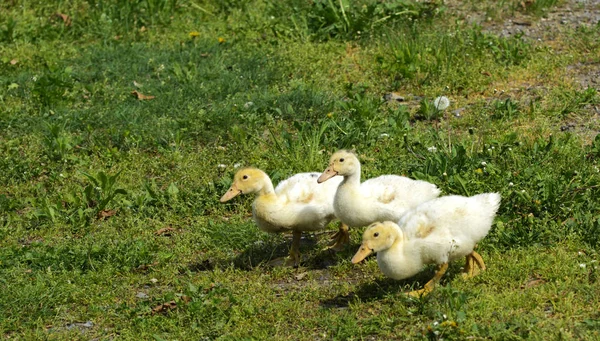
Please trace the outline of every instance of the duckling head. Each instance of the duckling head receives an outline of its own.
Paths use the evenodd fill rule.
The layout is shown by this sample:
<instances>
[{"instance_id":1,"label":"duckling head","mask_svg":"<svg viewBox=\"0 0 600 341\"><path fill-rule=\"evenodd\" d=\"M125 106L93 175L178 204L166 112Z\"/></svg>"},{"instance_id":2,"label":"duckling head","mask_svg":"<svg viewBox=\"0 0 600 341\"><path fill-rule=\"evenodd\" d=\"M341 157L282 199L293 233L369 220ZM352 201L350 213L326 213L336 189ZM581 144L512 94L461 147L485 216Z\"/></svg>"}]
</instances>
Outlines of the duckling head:
<instances>
[{"instance_id":1,"label":"duckling head","mask_svg":"<svg viewBox=\"0 0 600 341\"><path fill-rule=\"evenodd\" d=\"M331 156L328 168L324 171L318 179L318 183L321 183L337 175L343 176L347 176L355 174L360 172L360 163L357 157L353 152L346 150L340 150Z\"/></svg>"},{"instance_id":2,"label":"duckling head","mask_svg":"<svg viewBox=\"0 0 600 341\"><path fill-rule=\"evenodd\" d=\"M395 223L390 221L384 222L375 222L368 227L363 234L363 241L358 251L353 257L351 261L355 264L358 263L374 252L378 252L390 248L398 238L402 238L401 231ZM398 236L399 232L401 236Z\"/></svg>"},{"instance_id":3,"label":"duckling head","mask_svg":"<svg viewBox=\"0 0 600 341\"><path fill-rule=\"evenodd\" d=\"M225 202L241 194L248 194L260 192L264 187L266 182L265 180L269 177L262 171L255 168L245 168L240 170L235 174L233 183L227 192L220 198L220 202Z\"/></svg>"}]
</instances>

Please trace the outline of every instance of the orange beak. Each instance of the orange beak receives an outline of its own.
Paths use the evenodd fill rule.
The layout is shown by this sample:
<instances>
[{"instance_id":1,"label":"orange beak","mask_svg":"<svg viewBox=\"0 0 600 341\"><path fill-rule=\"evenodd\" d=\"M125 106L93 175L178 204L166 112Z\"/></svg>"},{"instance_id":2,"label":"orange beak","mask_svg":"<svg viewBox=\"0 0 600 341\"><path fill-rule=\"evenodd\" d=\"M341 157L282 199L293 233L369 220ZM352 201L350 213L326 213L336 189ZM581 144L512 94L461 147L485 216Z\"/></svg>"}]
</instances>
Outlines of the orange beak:
<instances>
[{"instance_id":1,"label":"orange beak","mask_svg":"<svg viewBox=\"0 0 600 341\"><path fill-rule=\"evenodd\" d=\"M329 179L337 175L338 173L333 169L333 165L330 165L320 176L317 180L318 183L320 183L324 182Z\"/></svg>"},{"instance_id":2,"label":"orange beak","mask_svg":"<svg viewBox=\"0 0 600 341\"><path fill-rule=\"evenodd\" d=\"M351 261L352 261L353 264L357 264L363 260L373 252L373 250L363 244L361 244L361 246L357 252L353 257Z\"/></svg>"},{"instance_id":3,"label":"orange beak","mask_svg":"<svg viewBox=\"0 0 600 341\"><path fill-rule=\"evenodd\" d=\"M224 203L224 202L228 201L242 193L242 191L238 189L235 183L233 184L232 184L228 191L220 198L220 202Z\"/></svg>"}]
</instances>

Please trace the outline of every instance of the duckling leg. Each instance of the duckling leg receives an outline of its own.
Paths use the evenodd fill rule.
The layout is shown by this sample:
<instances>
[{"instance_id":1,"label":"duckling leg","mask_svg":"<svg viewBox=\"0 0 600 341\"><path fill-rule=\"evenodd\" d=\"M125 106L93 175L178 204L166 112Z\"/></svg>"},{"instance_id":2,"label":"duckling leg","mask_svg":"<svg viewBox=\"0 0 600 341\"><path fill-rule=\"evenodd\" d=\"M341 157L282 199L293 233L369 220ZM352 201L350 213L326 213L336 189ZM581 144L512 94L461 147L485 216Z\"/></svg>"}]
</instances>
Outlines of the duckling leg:
<instances>
[{"instance_id":1,"label":"duckling leg","mask_svg":"<svg viewBox=\"0 0 600 341\"><path fill-rule=\"evenodd\" d=\"M432 279L426 283L422 289L412 291L407 293L407 295L415 298L419 298L424 296L428 294L433 290L435 286L440 280L447 270L448 268L448 263L444 263L439 265L437 270Z\"/></svg>"},{"instance_id":2,"label":"duckling leg","mask_svg":"<svg viewBox=\"0 0 600 341\"><path fill-rule=\"evenodd\" d=\"M292 243L289 254L289 258L291 263L291 266L296 267L298 267L300 263L301 259L300 250L299 252L300 247L301 233L300 231L293 231L293 236Z\"/></svg>"},{"instance_id":3,"label":"duckling leg","mask_svg":"<svg viewBox=\"0 0 600 341\"><path fill-rule=\"evenodd\" d=\"M301 256L299 250L300 247L301 233L300 231L293 231L292 234L293 237L291 246L288 257L282 257L274 259L267 264L274 266L285 266L298 267L301 260Z\"/></svg>"},{"instance_id":4,"label":"duckling leg","mask_svg":"<svg viewBox=\"0 0 600 341\"><path fill-rule=\"evenodd\" d=\"M470 278L476 276L481 271L487 270L485 264L482 258L476 251L471 251L473 252L466 256L466 262L463 275L463 278Z\"/></svg>"},{"instance_id":5,"label":"duckling leg","mask_svg":"<svg viewBox=\"0 0 600 341\"><path fill-rule=\"evenodd\" d=\"M466 261L465 266L464 265L464 270L462 276L464 279L469 278L473 276L474 260L475 259L469 254L465 257Z\"/></svg>"},{"instance_id":6,"label":"duckling leg","mask_svg":"<svg viewBox=\"0 0 600 341\"><path fill-rule=\"evenodd\" d=\"M339 231L335 233L332 237L332 244L330 244L329 248L335 251L341 251L343 250L345 245L349 242L349 229L347 225L343 223L340 223Z\"/></svg>"}]
</instances>

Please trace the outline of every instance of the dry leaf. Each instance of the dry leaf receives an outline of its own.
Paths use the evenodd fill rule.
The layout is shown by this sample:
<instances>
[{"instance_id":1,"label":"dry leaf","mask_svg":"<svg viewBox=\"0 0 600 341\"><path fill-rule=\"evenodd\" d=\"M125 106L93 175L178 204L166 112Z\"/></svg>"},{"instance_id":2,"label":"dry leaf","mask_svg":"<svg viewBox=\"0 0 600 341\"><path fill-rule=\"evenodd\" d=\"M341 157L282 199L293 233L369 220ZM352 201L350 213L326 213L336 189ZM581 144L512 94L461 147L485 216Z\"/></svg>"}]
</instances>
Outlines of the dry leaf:
<instances>
[{"instance_id":1,"label":"dry leaf","mask_svg":"<svg viewBox=\"0 0 600 341\"><path fill-rule=\"evenodd\" d=\"M155 98L155 96L147 95L145 95L135 90L130 93L137 98L139 100L150 100Z\"/></svg>"},{"instance_id":2,"label":"dry leaf","mask_svg":"<svg viewBox=\"0 0 600 341\"><path fill-rule=\"evenodd\" d=\"M140 32L144 32L148 30L147 29L145 26L142 26L139 30Z\"/></svg>"},{"instance_id":3,"label":"dry leaf","mask_svg":"<svg viewBox=\"0 0 600 341\"><path fill-rule=\"evenodd\" d=\"M528 282L521 286L521 289L524 289L537 286L543 284L547 282L544 279L540 278L534 278L527 281Z\"/></svg>"},{"instance_id":4,"label":"dry leaf","mask_svg":"<svg viewBox=\"0 0 600 341\"><path fill-rule=\"evenodd\" d=\"M154 232L154 234L158 236L162 235L167 236L171 236L171 232L175 230L172 227L168 226L163 228L162 228Z\"/></svg>"},{"instance_id":5,"label":"dry leaf","mask_svg":"<svg viewBox=\"0 0 600 341\"><path fill-rule=\"evenodd\" d=\"M305 272L298 274L294 276L296 280L300 281L301 280L308 274L308 272Z\"/></svg>"},{"instance_id":6,"label":"dry leaf","mask_svg":"<svg viewBox=\"0 0 600 341\"><path fill-rule=\"evenodd\" d=\"M18 59L12 59L10 62L11 65L16 65L18 63Z\"/></svg>"},{"instance_id":7,"label":"dry leaf","mask_svg":"<svg viewBox=\"0 0 600 341\"><path fill-rule=\"evenodd\" d=\"M486 76L491 77L492 75L490 72L486 71L482 71L481 74Z\"/></svg>"},{"instance_id":8,"label":"dry leaf","mask_svg":"<svg viewBox=\"0 0 600 341\"><path fill-rule=\"evenodd\" d=\"M115 215L116 214L116 210L103 210L98 213L98 219L103 220L107 218Z\"/></svg>"},{"instance_id":9,"label":"dry leaf","mask_svg":"<svg viewBox=\"0 0 600 341\"><path fill-rule=\"evenodd\" d=\"M190 297L186 295L183 295L181 296L182 302L183 300L186 304L190 302L191 300L191 298Z\"/></svg>"},{"instance_id":10,"label":"dry leaf","mask_svg":"<svg viewBox=\"0 0 600 341\"><path fill-rule=\"evenodd\" d=\"M177 305L175 301L171 301L166 303L165 303L157 306L152 309L152 314L161 313L166 312L175 308L176 308Z\"/></svg>"},{"instance_id":11,"label":"dry leaf","mask_svg":"<svg viewBox=\"0 0 600 341\"><path fill-rule=\"evenodd\" d=\"M56 13L55 16L61 18L65 26L71 26L72 21L70 17L68 15L60 13Z\"/></svg>"}]
</instances>

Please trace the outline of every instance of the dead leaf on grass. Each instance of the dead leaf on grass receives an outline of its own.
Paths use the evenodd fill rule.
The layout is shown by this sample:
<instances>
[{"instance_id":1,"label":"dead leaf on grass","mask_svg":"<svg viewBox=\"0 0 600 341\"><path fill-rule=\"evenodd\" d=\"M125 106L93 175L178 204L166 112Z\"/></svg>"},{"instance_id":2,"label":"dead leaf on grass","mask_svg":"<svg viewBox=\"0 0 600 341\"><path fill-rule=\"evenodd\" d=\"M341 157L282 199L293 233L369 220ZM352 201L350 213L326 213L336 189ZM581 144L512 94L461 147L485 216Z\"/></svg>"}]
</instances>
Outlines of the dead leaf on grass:
<instances>
[{"instance_id":1,"label":"dead leaf on grass","mask_svg":"<svg viewBox=\"0 0 600 341\"><path fill-rule=\"evenodd\" d=\"M136 90L135 90L130 93L134 96L139 100L150 100L155 98L155 96L149 95L145 95L141 93Z\"/></svg>"},{"instance_id":2,"label":"dead leaf on grass","mask_svg":"<svg viewBox=\"0 0 600 341\"><path fill-rule=\"evenodd\" d=\"M524 289L537 286L543 284L547 282L544 279L540 278L531 278L533 279L529 279L525 284L521 285L521 289Z\"/></svg>"},{"instance_id":3,"label":"dead leaf on grass","mask_svg":"<svg viewBox=\"0 0 600 341\"><path fill-rule=\"evenodd\" d=\"M486 71L482 71L481 74L486 76L491 77L492 75L490 72Z\"/></svg>"},{"instance_id":4,"label":"dead leaf on grass","mask_svg":"<svg viewBox=\"0 0 600 341\"><path fill-rule=\"evenodd\" d=\"M115 215L116 214L116 210L103 210L98 213L98 219L103 220L110 217Z\"/></svg>"},{"instance_id":5,"label":"dead leaf on grass","mask_svg":"<svg viewBox=\"0 0 600 341\"><path fill-rule=\"evenodd\" d=\"M15 65L20 61L17 59L12 59L10 62L11 65Z\"/></svg>"},{"instance_id":6,"label":"dead leaf on grass","mask_svg":"<svg viewBox=\"0 0 600 341\"><path fill-rule=\"evenodd\" d=\"M300 273L294 276L296 280L300 281L301 280L309 273L307 272L304 272Z\"/></svg>"},{"instance_id":7,"label":"dead leaf on grass","mask_svg":"<svg viewBox=\"0 0 600 341\"><path fill-rule=\"evenodd\" d=\"M160 236L160 235L167 236L171 236L172 234L171 232L175 230L172 227L168 226L163 228L162 228L154 232L155 235Z\"/></svg>"},{"instance_id":8,"label":"dead leaf on grass","mask_svg":"<svg viewBox=\"0 0 600 341\"><path fill-rule=\"evenodd\" d=\"M60 13L56 13L55 16L61 18L65 26L71 26L72 22L71 18L68 15Z\"/></svg>"},{"instance_id":9,"label":"dead leaf on grass","mask_svg":"<svg viewBox=\"0 0 600 341\"><path fill-rule=\"evenodd\" d=\"M174 300L169 302L161 304L160 304L156 306L152 309L152 313L153 315L157 313L164 313L168 311L176 308L177 306L176 302Z\"/></svg>"}]
</instances>

